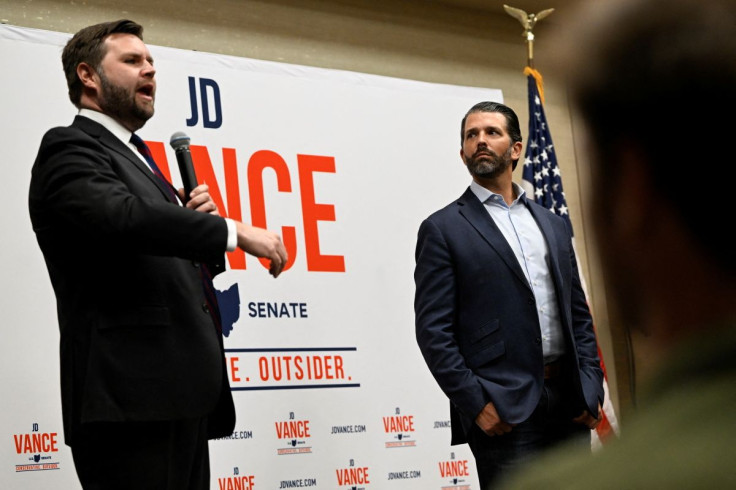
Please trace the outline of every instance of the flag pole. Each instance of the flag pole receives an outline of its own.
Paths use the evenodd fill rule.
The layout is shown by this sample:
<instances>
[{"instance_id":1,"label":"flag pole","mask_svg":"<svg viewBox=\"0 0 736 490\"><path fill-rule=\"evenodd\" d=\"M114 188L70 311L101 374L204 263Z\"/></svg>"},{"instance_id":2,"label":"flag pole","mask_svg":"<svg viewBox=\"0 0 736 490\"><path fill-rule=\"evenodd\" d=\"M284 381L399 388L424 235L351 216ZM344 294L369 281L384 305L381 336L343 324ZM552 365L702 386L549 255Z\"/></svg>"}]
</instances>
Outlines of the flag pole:
<instances>
[{"instance_id":1,"label":"flag pole","mask_svg":"<svg viewBox=\"0 0 736 490\"><path fill-rule=\"evenodd\" d=\"M504 5L505 11L520 22L524 29L523 34L528 47L528 58L524 73L528 81L529 111L529 133L524 162L521 186L530 198L567 221L572 233L572 228L555 151L545 114L544 107L543 80L540 72L533 68L533 46L534 38L533 29L537 22L551 14L554 8L543 10L536 14L530 14L520 9ZM597 345L603 375L604 399L602 406L602 421L594 431L591 442L594 449L599 449L605 440L612 436L618 435L618 423L610 398L608 387L608 378L600 346ZM579 278L587 301L588 295L583 273L579 271ZM577 261L577 253L573 232L572 245Z\"/></svg>"}]
</instances>

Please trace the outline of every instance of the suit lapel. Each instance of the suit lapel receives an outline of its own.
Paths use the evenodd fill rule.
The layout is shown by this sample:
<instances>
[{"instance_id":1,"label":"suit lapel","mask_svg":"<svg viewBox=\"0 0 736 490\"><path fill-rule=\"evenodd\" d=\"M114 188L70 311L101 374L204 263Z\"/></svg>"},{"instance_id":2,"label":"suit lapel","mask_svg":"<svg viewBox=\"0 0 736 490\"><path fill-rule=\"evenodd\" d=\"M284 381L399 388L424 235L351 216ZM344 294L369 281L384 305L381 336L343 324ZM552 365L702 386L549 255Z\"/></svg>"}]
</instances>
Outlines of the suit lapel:
<instances>
[{"instance_id":1,"label":"suit lapel","mask_svg":"<svg viewBox=\"0 0 736 490\"><path fill-rule=\"evenodd\" d=\"M460 207L459 212L478 232L481 236L496 252L522 283L531 289L527 280L512 249L508 244L505 238L482 204L469 187L457 202Z\"/></svg>"},{"instance_id":2,"label":"suit lapel","mask_svg":"<svg viewBox=\"0 0 736 490\"><path fill-rule=\"evenodd\" d=\"M77 127L96 138L106 147L129 162L159 189L159 190L169 203L169 195L162 182L155 176L150 168L125 144L103 126L95 121L85 117L77 116L72 125Z\"/></svg>"}]
</instances>

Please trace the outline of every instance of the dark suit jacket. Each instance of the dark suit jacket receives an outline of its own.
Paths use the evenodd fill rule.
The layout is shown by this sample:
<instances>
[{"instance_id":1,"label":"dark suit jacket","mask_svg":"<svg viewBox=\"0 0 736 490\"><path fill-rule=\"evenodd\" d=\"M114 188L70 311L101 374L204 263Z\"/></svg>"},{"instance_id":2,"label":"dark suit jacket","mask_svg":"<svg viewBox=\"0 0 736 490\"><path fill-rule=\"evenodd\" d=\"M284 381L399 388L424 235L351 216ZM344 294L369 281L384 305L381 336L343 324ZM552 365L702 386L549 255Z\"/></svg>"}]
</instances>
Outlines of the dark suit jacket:
<instances>
[{"instance_id":1,"label":"dark suit jacket","mask_svg":"<svg viewBox=\"0 0 736 490\"><path fill-rule=\"evenodd\" d=\"M210 438L232 433L235 414L225 366L222 339L205 307L205 298L199 268L201 263L208 263L213 275L224 270L224 253L228 230L223 218L183 208L168 201L161 184L136 154L100 124L79 115L70 127L53 128L44 135L32 172L29 196L30 217L56 294L60 336L62 404L66 444L73 445L78 424L99 421L153 421L209 416Z\"/></svg>"},{"instance_id":2,"label":"dark suit jacket","mask_svg":"<svg viewBox=\"0 0 736 490\"><path fill-rule=\"evenodd\" d=\"M502 420L509 423L520 423L529 417L538 403L543 385L543 357L540 328L533 293L512 250L479 199L468 189L459 199L428 217L419 228L416 255L415 279L416 285L415 305L416 333L418 344L431 372L451 402L452 444L464 443L477 415L489 401L493 402ZM524 199L547 242L550 266L559 303L566 348L579 398L579 407L597 416L598 403L603 401L602 375L592 321L579 276L569 228L564 220L534 202Z\"/></svg>"}]
</instances>

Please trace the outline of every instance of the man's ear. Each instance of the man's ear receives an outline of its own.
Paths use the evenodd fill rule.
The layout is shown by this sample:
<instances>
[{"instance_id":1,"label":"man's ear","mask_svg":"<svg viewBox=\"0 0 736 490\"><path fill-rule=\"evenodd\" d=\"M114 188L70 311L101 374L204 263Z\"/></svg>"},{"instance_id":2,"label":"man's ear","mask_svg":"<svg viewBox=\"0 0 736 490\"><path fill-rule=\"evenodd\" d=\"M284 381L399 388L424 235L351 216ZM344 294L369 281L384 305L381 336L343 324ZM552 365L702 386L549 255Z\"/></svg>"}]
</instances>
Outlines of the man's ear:
<instances>
[{"instance_id":1,"label":"man's ear","mask_svg":"<svg viewBox=\"0 0 736 490\"><path fill-rule=\"evenodd\" d=\"M642 154L634 145L626 145L620 152L617 172L618 182L617 197L615 197L617 211L614 217L615 226L619 226L619 231L632 239L647 235L656 224L651 220L651 216L657 216L656 208L660 205L652 197L653 184ZM642 212L646 209L650 212Z\"/></svg>"},{"instance_id":2,"label":"man's ear","mask_svg":"<svg viewBox=\"0 0 736 490\"><path fill-rule=\"evenodd\" d=\"M85 88L92 89L97 89L99 78L96 72L88 63L83 62L78 64L76 71L78 77L82 83Z\"/></svg>"},{"instance_id":3,"label":"man's ear","mask_svg":"<svg viewBox=\"0 0 736 490\"><path fill-rule=\"evenodd\" d=\"M521 142L516 142L512 145L513 151L512 149L512 154L511 156L512 160L518 160L521 156L523 148L523 143Z\"/></svg>"}]
</instances>

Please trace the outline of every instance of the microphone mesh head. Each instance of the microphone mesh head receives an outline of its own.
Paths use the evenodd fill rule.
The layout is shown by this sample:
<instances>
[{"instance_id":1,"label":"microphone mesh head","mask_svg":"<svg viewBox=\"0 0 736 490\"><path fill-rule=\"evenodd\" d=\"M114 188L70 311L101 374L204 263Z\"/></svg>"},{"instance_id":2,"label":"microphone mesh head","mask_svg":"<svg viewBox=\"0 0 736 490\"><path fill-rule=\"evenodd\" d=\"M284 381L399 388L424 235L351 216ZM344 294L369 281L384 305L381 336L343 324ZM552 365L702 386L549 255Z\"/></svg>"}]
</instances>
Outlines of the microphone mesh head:
<instances>
[{"instance_id":1,"label":"microphone mesh head","mask_svg":"<svg viewBox=\"0 0 736 490\"><path fill-rule=\"evenodd\" d=\"M190 143L190 139L184 132L178 131L173 134L170 139L170 145L175 149L188 147Z\"/></svg>"}]
</instances>

